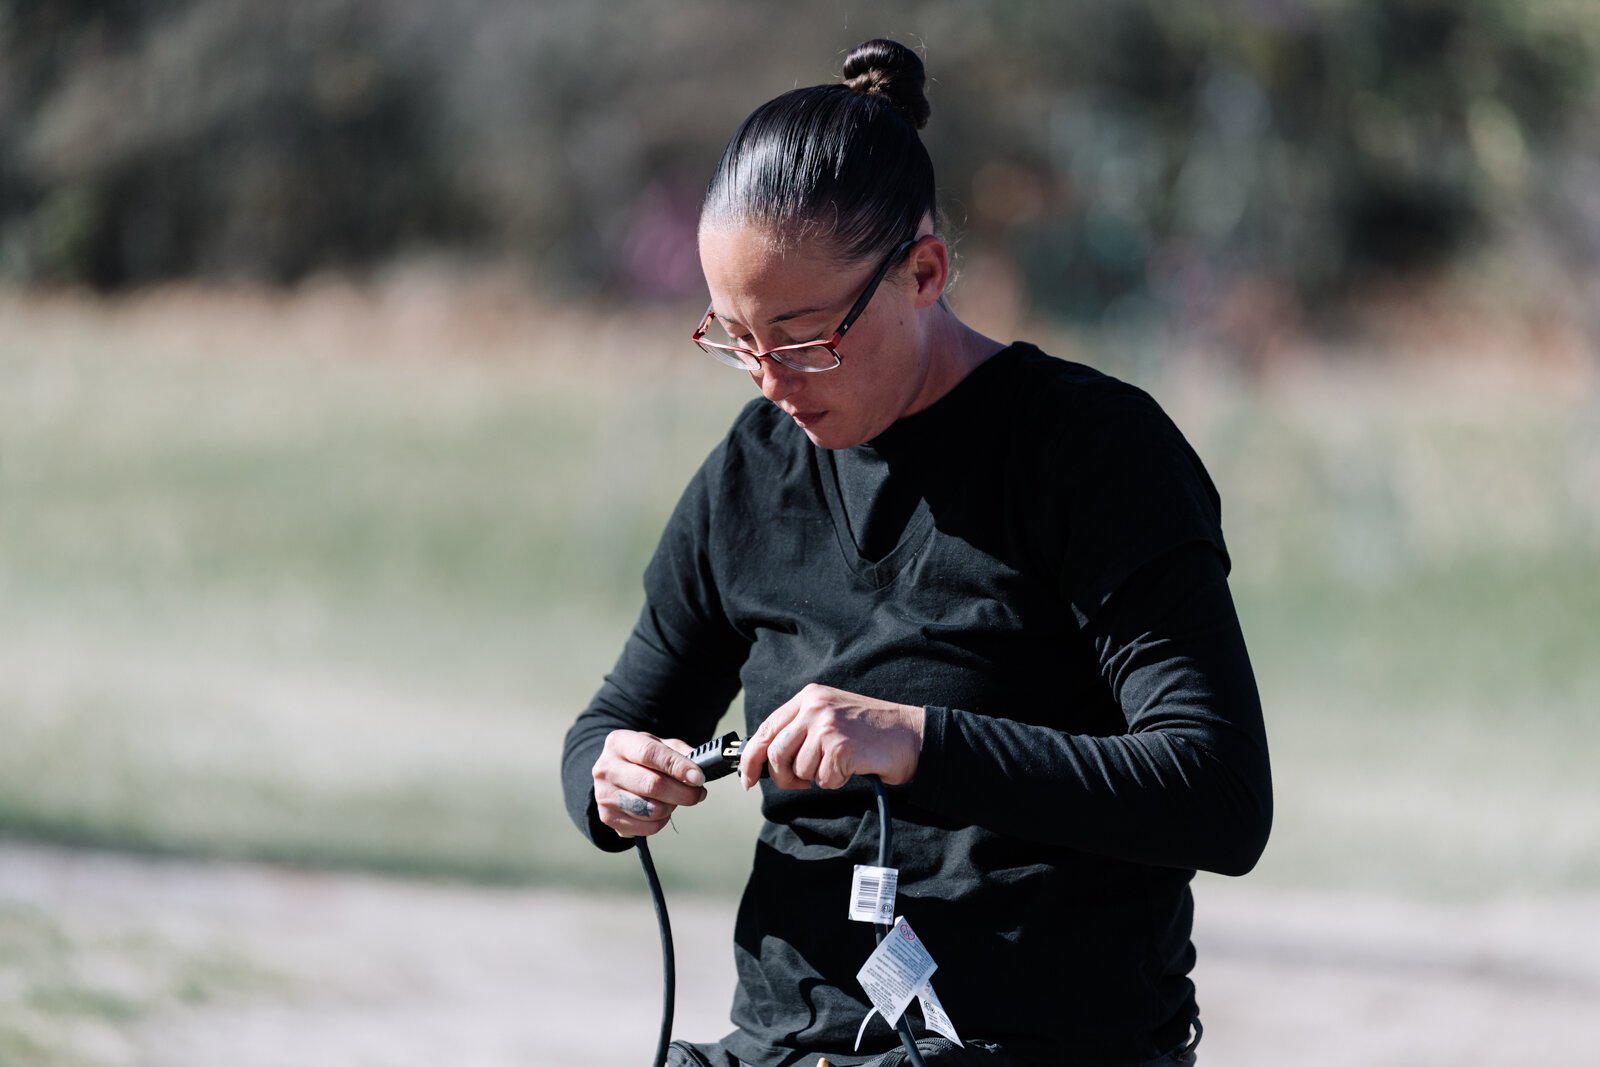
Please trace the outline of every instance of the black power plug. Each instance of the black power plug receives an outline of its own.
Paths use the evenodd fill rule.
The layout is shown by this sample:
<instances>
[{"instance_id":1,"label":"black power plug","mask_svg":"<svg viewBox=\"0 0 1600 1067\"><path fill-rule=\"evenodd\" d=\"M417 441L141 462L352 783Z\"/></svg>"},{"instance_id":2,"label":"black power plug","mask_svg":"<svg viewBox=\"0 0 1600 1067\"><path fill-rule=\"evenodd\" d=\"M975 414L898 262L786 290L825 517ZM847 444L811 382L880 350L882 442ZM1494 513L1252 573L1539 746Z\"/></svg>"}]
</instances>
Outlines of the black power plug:
<instances>
[{"instance_id":1,"label":"black power plug","mask_svg":"<svg viewBox=\"0 0 1600 1067\"><path fill-rule=\"evenodd\" d=\"M738 770L744 742L736 732L729 732L697 747L688 756L704 773L706 782L710 782L734 773ZM767 777L767 766L763 764L761 776Z\"/></svg>"}]
</instances>

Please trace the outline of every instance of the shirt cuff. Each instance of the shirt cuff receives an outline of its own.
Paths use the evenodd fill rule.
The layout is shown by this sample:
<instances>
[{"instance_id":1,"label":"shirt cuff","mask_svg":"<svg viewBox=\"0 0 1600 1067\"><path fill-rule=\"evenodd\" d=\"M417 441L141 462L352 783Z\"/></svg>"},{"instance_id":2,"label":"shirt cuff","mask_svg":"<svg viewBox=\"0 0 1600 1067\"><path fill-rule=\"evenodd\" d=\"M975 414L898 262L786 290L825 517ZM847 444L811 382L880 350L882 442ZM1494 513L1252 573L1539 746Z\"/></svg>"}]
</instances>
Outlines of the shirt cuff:
<instances>
[{"instance_id":1,"label":"shirt cuff","mask_svg":"<svg viewBox=\"0 0 1600 1067\"><path fill-rule=\"evenodd\" d=\"M591 788L588 799L586 816L590 839L601 850L610 853L624 852L633 845L633 839L623 838L599 819L596 799Z\"/></svg>"},{"instance_id":2,"label":"shirt cuff","mask_svg":"<svg viewBox=\"0 0 1600 1067\"><path fill-rule=\"evenodd\" d=\"M909 796L913 803L926 807L940 794L946 778L945 765L945 733L950 714L948 707L924 706L924 720L922 744L916 771L909 785Z\"/></svg>"}]
</instances>

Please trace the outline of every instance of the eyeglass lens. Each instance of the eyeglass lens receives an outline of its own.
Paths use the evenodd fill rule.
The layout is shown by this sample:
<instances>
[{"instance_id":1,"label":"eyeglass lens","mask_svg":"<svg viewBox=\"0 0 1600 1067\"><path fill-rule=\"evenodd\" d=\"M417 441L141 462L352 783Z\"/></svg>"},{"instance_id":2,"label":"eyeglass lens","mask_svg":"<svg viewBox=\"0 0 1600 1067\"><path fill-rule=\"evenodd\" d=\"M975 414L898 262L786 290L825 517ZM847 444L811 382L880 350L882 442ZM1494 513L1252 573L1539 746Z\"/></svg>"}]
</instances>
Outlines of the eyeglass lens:
<instances>
[{"instance_id":1,"label":"eyeglass lens","mask_svg":"<svg viewBox=\"0 0 1600 1067\"><path fill-rule=\"evenodd\" d=\"M838 366L839 361L831 350L820 345L768 353L767 356L797 370L815 371L828 370ZM759 369L759 358L747 352L730 350L707 342L697 342L701 349L723 364L755 372Z\"/></svg>"}]
</instances>

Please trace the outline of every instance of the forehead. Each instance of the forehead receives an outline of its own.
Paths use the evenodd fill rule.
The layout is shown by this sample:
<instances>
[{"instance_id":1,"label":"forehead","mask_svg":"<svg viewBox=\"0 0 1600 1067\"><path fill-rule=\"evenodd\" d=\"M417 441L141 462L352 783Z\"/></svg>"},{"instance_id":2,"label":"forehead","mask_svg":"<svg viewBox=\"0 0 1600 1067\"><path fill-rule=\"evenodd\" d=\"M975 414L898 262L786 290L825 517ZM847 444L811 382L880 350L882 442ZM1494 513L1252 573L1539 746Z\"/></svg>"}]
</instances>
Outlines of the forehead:
<instances>
[{"instance_id":1,"label":"forehead","mask_svg":"<svg viewBox=\"0 0 1600 1067\"><path fill-rule=\"evenodd\" d=\"M853 275L855 264L842 260L824 241L799 239L783 240L761 227L743 226L705 230L699 234L699 250L702 268L718 316L747 325L767 324L773 317L793 318L808 313L835 309Z\"/></svg>"}]
</instances>

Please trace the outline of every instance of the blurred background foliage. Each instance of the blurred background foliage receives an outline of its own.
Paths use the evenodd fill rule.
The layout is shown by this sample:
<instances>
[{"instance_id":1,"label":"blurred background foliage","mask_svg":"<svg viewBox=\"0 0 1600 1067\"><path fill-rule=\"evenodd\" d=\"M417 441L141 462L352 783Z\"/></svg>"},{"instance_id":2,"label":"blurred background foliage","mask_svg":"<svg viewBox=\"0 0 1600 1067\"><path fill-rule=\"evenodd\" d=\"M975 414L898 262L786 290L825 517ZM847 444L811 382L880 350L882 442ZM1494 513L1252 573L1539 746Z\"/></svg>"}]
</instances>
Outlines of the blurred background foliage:
<instances>
[{"instance_id":1,"label":"blurred background foliage","mask_svg":"<svg viewBox=\"0 0 1600 1067\"><path fill-rule=\"evenodd\" d=\"M571 294L680 297L701 288L691 238L699 190L724 139L752 103L795 85L824 81L852 15L927 47L934 118L925 134L940 170L946 214L967 261L1010 274L1027 309L1073 323L1171 326L1258 354L1276 331L1338 327L1348 298L1378 283L1484 265L1496 299L1574 314L1593 329L1591 269L1600 248L1600 6L1585 0L1243 0L1199 5L1123 0L1061 5L968 0L802 5L555 0L385 0L3 0L0 4L0 277L117 290L181 277L290 283L324 270L362 271L417 251L521 261L546 289Z\"/></svg>"}]
</instances>

